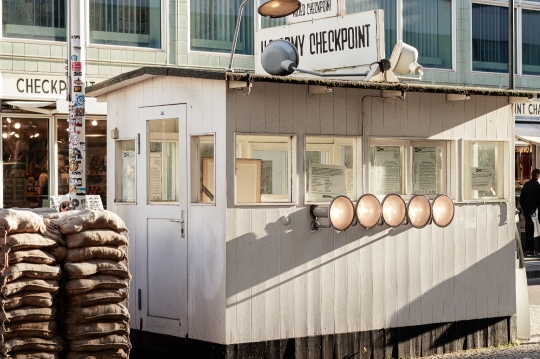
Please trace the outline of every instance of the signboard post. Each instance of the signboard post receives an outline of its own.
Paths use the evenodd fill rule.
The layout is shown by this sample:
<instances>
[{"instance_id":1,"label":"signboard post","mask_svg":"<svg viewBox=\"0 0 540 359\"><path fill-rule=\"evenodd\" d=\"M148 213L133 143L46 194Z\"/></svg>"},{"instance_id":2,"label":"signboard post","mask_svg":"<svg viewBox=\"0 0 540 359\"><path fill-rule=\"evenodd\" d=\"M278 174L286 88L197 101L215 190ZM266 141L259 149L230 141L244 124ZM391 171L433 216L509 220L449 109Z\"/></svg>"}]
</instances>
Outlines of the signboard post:
<instances>
[{"instance_id":1,"label":"signboard post","mask_svg":"<svg viewBox=\"0 0 540 359\"><path fill-rule=\"evenodd\" d=\"M84 25L81 21L84 17L84 0L75 0L73 1L68 1L68 24L67 51L68 56L67 77L67 100L69 104L68 126L69 134L69 184L70 210L81 209L85 207L86 184L85 159L85 88L84 63L85 49L81 44L83 43Z\"/></svg>"}]
</instances>

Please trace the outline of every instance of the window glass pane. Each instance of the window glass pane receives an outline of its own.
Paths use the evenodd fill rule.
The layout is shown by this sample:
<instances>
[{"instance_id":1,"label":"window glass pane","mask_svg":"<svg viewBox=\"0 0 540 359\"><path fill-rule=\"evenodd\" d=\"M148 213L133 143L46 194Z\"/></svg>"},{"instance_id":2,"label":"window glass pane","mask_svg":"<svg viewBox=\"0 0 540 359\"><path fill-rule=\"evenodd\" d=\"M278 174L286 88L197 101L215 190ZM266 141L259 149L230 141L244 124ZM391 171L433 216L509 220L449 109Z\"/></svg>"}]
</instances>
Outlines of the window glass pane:
<instances>
[{"instance_id":1,"label":"window glass pane","mask_svg":"<svg viewBox=\"0 0 540 359\"><path fill-rule=\"evenodd\" d=\"M206 0L190 0L190 46L191 50L227 53L231 51L239 8L243 0L220 1ZM253 55L254 35L254 24L253 20L254 10L253 1L249 1L243 10L242 20L235 53L240 54Z\"/></svg>"},{"instance_id":2,"label":"window glass pane","mask_svg":"<svg viewBox=\"0 0 540 359\"><path fill-rule=\"evenodd\" d=\"M405 194L404 175L403 177L405 146L371 146L370 193L378 195L390 194L391 193Z\"/></svg>"},{"instance_id":3,"label":"window glass pane","mask_svg":"<svg viewBox=\"0 0 540 359\"><path fill-rule=\"evenodd\" d=\"M403 0L403 36L404 42L418 49L419 56L419 63L425 67L450 69L452 66L452 11L451 0Z\"/></svg>"},{"instance_id":4,"label":"window glass pane","mask_svg":"<svg viewBox=\"0 0 540 359\"><path fill-rule=\"evenodd\" d=\"M385 47L386 58L389 58L396 43L396 25L397 21L396 12L396 0L346 0L346 10L347 14L362 12L379 9L384 9Z\"/></svg>"},{"instance_id":5,"label":"window glass pane","mask_svg":"<svg viewBox=\"0 0 540 359\"><path fill-rule=\"evenodd\" d=\"M413 194L422 194L424 195L439 194L443 193L443 170L442 166L443 160L443 147L412 147L412 176Z\"/></svg>"},{"instance_id":6,"label":"window glass pane","mask_svg":"<svg viewBox=\"0 0 540 359\"><path fill-rule=\"evenodd\" d=\"M175 202L179 202L179 192L178 159L177 152L178 150L179 128L177 119L168 119L166 120L153 120L147 121L148 140L147 153L147 183L148 203Z\"/></svg>"},{"instance_id":7,"label":"window glass pane","mask_svg":"<svg viewBox=\"0 0 540 359\"><path fill-rule=\"evenodd\" d=\"M464 180L465 188L465 199L487 199L491 198L495 199L504 197L503 186L503 175L504 161L503 157L504 143L498 142L481 142L465 141L464 156L465 176Z\"/></svg>"},{"instance_id":8,"label":"window glass pane","mask_svg":"<svg viewBox=\"0 0 540 359\"><path fill-rule=\"evenodd\" d=\"M2 117L3 167L3 180L4 208L16 207L27 208L48 207L49 186L48 135L48 119Z\"/></svg>"},{"instance_id":9,"label":"window glass pane","mask_svg":"<svg viewBox=\"0 0 540 359\"><path fill-rule=\"evenodd\" d=\"M278 26L281 26L286 24L286 17L278 18L272 18L264 16L260 16L261 22L261 29Z\"/></svg>"},{"instance_id":10,"label":"window glass pane","mask_svg":"<svg viewBox=\"0 0 540 359\"><path fill-rule=\"evenodd\" d=\"M540 37L538 33L538 25L540 22L540 11L527 10L523 9L522 12L522 50L523 74L532 75L540 75Z\"/></svg>"},{"instance_id":11,"label":"window glass pane","mask_svg":"<svg viewBox=\"0 0 540 359\"><path fill-rule=\"evenodd\" d=\"M264 136L236 135L237 148L236 165L236 203L291 202L291 184L292 178L291 165L292 153L291 140L289 136Z\"/></svg>"},{"instance_id":12,"label":"window glass pane","mask_svg":"<svg viewBox=\"0 0 540 359\"><path fill-rule=\"evenodd\" d=\"M325 137L313 136L307 136L306 139L305 167L306 173L306 202L329 202L338 195L344 195L355 200L357 196L356 191L356 138Z\"/></svg>"},{"instance_id":13,"label":"window glass pane","mask_svg":"<svg viewBox=\"0 0 540 359\"><path fill-rule=\"evenodd\" d=\"M508 72L508 7L495 6L472 3L472 51L473 71L498 72ZM515 21L517 25L517 10Z\"/></svg>"},{"instance_id":14,"label":"window glass pane","mask_svg":"<svg viewBox=\"0 0 540 359\"><path fill-rule=\"evenodd\" d=\"M89 7L90 42L97 44L132 46L151 48L161 48L161 0L148 0L144 1L136 0L89 0Z\"/></svg>"},{"instance_id":15,"label":"window glass pane","mask_svg":"<svg viewBox=\"0 0 540 359\"><path fill-rule=\"evenodd\" d=\"M2 36L7 37L59 41L66 41L66 0L39 0L27 1L21 0L2 0Z\"/></svg>"},{"instance_id":16,"label":"window glass pane","mask_svg":"<svg viewBox=\"0 0 540 359\"><path fill-rule=\"evenodd\" d=\"M192 184L191 188L195 192L192 197L192 202L199 203L211 203L215 202L215 173L214 150L214 135L209 135L207 136L196 136L192 137L192 154L194 157L191 162L194 167L191 171L195 177L192 177Z\"/></svg>"},{"instance_id":17,"label":"window glass pane","mask_svg":"<svg viewBox=\"0 0 540 359\"><path fill-rule=\"evenodd\" d=\"M136 202L136 155L135 139L130 139L128 140L120 140L115 142L116 150L115 156L117 165L115 170L117 179L121 179L116 181L116 195L115 202L132 203Z\"/></svg>"}]
</instances>

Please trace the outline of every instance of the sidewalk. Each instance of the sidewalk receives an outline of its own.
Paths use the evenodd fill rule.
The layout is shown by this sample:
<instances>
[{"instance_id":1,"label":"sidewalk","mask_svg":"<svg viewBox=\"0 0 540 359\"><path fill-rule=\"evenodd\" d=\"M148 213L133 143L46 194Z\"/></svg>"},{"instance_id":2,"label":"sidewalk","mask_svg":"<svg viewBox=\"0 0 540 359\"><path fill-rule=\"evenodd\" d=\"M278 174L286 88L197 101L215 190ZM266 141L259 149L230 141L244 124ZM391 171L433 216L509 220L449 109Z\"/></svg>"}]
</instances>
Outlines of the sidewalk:
<instances>
[{"instance_id":1,"label":"sidewalk","mask_svg":"<svg viewBox=\"0 0 540 359\"><path fill-rule=\"evenodd\" d=\"M527 257L525 258L525 262L527 278L530 279L536 278L540 278L540 256L534 256L532 257Z\"/></svg>"}]
</instances>

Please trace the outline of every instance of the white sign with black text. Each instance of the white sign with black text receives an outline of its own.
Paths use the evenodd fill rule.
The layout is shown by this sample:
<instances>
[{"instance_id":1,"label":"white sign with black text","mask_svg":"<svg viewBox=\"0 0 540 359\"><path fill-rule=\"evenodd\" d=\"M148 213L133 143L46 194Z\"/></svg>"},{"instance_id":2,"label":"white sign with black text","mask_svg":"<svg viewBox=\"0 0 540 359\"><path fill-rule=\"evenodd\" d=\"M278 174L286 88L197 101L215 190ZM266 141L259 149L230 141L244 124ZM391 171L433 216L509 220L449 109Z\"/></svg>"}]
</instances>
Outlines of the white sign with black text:
<instances>
[{"instance_id":1,"label":"white sign with black text","mask_svg":"<svg viewBox=\"0 0 540 359\"><path fill-rule=\"evenodd\" d=\"M514 105L515 111L515 115L521 116L536 117L540 117L540 102L529 102L527 103L517 103Z\"/></svg>"},{"instance_id":2,"label":"white sign with black text","mask_svg":"<svg viewBox=\"0 0 540 359\"><path fill-rule=\"evenodd\" d=\"M384 26L382 9L338 17L328 18L311 22L306 22L257 30L255 37L255 73L267 75L260 62L262 52L269 43L277 39L284 39L290 41L298 50L300 58L298 67L307 70L314 71L337 70L343 72L363 73L369 70L369 65L384 57ZM305 74L295 73L295 76L306 76Z\"/></svg>"},{"instance_id":3,"label":"white sign with black text","mask_svg":"<svg viewBox=\"0 0 540 359\"><path fill-rule=\"evenodd\" d=\"M290 24L297 23L305 21L317 20L329 17L333 17L339 15L339 7L338 0L303 0L300 9L291 15L287 16L287 23Z\"/></svg>"}]
</instances>

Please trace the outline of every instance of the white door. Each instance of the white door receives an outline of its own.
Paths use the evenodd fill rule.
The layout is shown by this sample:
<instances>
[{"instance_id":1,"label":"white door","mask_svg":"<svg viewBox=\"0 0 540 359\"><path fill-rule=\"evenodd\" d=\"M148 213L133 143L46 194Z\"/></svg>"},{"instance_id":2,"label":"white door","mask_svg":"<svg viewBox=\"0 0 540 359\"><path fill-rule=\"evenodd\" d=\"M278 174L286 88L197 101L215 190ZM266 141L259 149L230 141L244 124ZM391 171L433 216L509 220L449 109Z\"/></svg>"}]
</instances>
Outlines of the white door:
<instances>
[{"instance_id":1,"label":"white door","mask_svg":"<svg viewBox=\"0 0 540 359\"><path fill-rule=\"evenodd\" d=\"M145 107L139 108L139 143L137 193L137 229L139 246L137 272L138 283L141 291L139 308L142 321L142 330L170 335L183 336L187 334L187 186L186 105L172 105L168 106Z\"/></svg>"}]
</instances>

